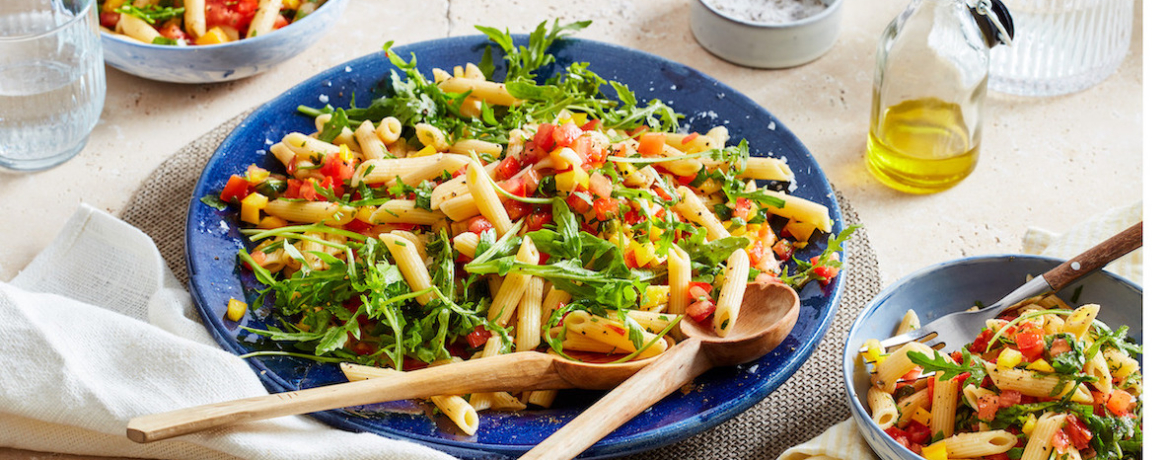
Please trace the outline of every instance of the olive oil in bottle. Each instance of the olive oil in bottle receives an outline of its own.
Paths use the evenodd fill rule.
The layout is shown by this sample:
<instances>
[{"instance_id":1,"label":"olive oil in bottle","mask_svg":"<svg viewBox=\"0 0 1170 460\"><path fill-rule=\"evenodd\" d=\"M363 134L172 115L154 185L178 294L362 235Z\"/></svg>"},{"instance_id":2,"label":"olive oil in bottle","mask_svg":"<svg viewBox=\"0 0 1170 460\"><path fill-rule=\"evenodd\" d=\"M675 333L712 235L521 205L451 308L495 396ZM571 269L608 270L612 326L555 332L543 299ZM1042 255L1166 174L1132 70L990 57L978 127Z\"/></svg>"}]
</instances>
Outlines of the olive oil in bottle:
<instances>
[{"instance_id":1,"label":"olive oil in bottle","mask_svg":"<svg viewBox=\"0 0 1170 460\"><path fill-rule=\"evenodd\" d=\"M907 193L933 193L952 187L966 177L974 170L978 157L978 133L969 133L959 105L931 97L905 101L887 108L882 112L874 112L868 139L866 158L867 166L873 175L887 186Z\"/></svg>"}]
</instances>

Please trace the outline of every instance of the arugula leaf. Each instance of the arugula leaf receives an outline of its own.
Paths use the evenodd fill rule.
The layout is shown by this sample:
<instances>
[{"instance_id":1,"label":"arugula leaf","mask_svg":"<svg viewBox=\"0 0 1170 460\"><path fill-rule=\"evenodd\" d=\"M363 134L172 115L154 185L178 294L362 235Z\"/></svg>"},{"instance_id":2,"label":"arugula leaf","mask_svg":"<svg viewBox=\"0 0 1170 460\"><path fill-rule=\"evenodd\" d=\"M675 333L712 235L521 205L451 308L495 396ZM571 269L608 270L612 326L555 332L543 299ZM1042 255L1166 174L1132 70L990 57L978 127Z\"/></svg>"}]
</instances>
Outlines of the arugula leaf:
<instances>
[{"instance_id":1,"label":"arugula leaf","mask_svg":"<svg viewBox=\"0 0 1170 460\"><path fill-rule=\"evenodd\" d=\"M185 8L181 7L164 7L157 5L147 5L143 7L137 7L130 4L125 4L113 10L114 12L128 15L136 17L152 25L156 24L159 21L166 21L176 17L180 17L185 13Z\"/></svg>"},{"instance_id":2,"label":"arugula leaf","mask_svg":"<svg viewBox=\"0 0 1170 460\"><path fill-rule=\"evenodd\" d=\"M1056 356L1049 356L1051 365L1056 372L1062 374L1079 374L1084 367L1086 361L1086 357L1079 340L1071 334L1067 333L1062 333L1049 336L1047 338L1048 343L1046 348L1050 349L1054 340L1061 338L1065 340L1072 349Z\"/></svg>"},{"instance_id":3,"label":"arugula leaf","mask_svg":"<svg viewBox=\"0 0 1170 460\"><path fill-rule=\"evenodd\" d=\"M228 208L228 204L221 200L217 194L212 193L204 196L200 198L201 202L217 210L218 211L222 211Z\"/></svg>"},{"instance_id":4,"label":"arugula leaf","mask_svg":"<svg viewBox=\"0 0 1170 460\"><path fill-rule=\"evenodd\" d=\"M318 137L319 140L330 143L339 135L343 132L344 128L349 127L349 120L344 109L337 109L332 113L329 121L325 123L321 132Z\"/></svg>"},{"instance_id":5,"label":"arugula leaf","mask_svg":"<svg viewBox=\"0 0 1170 460\"><path fill-rule=\"evenodd\" d=\"M840 235L831 235L827 242L826 248L818 257L817 264L793 258L798 270L790 276L786 267L778 278L783 282L798 290L812 280L820 280L824 278L815 273L818 267L841 267L842 263L838 260L833 260L832 254L843 250L843 245L860 226L853 224L842 231Z\"/></svg>"},{"instance_id":6,"label":"arugula leaf","mask_svg":"<svg viewBox=\"0 0 1170 460\"><path fill-rule=\"evenodd\" d=\"M984 361L980 358L971 354L965 347L962 351L963 362L953 363L949 361L939 352L935 350L932 358L921 352L911 351L907 355L912 362L923 367L923 372L937 372L941 379L952 379L963 373L970 373L969 377L962 383L960 387L970 384L978 385L987 374Z\"/></svg>"}]
</instances>

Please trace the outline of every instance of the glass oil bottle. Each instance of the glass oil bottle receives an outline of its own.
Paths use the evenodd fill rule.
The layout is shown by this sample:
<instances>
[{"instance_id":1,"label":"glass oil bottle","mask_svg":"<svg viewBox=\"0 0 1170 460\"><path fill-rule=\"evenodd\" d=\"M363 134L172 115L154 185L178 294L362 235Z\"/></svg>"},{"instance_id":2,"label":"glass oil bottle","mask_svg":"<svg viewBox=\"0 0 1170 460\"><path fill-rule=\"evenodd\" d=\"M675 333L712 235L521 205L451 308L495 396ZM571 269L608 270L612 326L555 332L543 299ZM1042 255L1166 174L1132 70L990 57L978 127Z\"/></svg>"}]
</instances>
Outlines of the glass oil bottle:
<instances>
[{"instance_id":1,"label":"glass oil bottle","mask_svg":"<svg viewBox=\"0 0 1170 460\"><path fill-rule=\"evenodd\" d=\"M973 171L978 160L989 66L989 49L999 43L1009 43L1013 32L1010 17L1000 0L913 0L907 9L888 26L878 45L870 128L867 145L866 161L869 171L884 184L904 192L922 194L938 192L954 186Z\"/></svg>"}]
</instances>

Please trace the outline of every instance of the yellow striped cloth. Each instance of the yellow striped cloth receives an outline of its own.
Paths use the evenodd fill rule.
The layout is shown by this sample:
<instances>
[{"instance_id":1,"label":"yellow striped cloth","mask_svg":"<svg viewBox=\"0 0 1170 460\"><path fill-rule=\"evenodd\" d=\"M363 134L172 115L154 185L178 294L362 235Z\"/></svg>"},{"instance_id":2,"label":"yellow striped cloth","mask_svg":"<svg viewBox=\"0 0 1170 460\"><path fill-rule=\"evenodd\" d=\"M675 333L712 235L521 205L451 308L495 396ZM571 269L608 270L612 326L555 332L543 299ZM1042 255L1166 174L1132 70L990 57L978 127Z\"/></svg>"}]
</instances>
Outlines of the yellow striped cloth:
<instances>
[{"instance_id":1,"label":"yellow striped cloth","mask_svg":"<svg viewBox=\"0 0 1170 460\"><path fill-rule=\"evenodd\" d=\"M1142 201L1130 205L1113 208L1094 218L1076 225L1063 234L1059 234L1035 227L1029 227L1023 239L1023 253L1063 258L1072 257L1142 220ZM1143 274L1142 249L1139 249L1107 265L1105 269L1141 285Z\"/></svg>"},{"instance_id":2,"label":"yellow striped cloth","mask_svg":"<svg viewBox=\"0 0 1170 460\"><path fill-rule=\"evenodd\" d=\"M829 428L820 435L802 444L792 447L779 456L779 460L877 460L862 437L853 419L849 418Z\"/></svg>"}]
</instances>

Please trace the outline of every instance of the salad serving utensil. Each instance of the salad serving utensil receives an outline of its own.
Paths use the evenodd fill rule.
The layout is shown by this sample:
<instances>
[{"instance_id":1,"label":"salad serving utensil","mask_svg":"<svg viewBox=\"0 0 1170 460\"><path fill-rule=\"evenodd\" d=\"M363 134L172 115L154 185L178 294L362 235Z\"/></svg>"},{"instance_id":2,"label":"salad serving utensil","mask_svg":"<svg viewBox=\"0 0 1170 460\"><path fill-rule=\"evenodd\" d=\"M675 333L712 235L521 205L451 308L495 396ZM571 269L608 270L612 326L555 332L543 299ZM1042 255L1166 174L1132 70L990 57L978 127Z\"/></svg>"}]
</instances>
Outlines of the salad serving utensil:
<instances>
[{"instance_id":1,"label":"salad serving utensil","mask_svg":"<svg viewBox=\"0 0 1170 460\"><path fill-rule=\"evenodd\" d=\"M1074 282L1142 246L1143 222L1139 222L1134 225L1022 285L991 305L974 311L957 312L939 318L915 330L880 341L883 349L915 341L921 341L928 346L944 352L954 351L975 340L980 333L986 320L996 318L1005 309L1031 297L1061 290Z\"/></svg>"},{"instance_id":2,"label":"salad serving utensil","mask_svg":"<svg viewBox=\"0 0 1170 460\"><path fill-rule=\"evenodd\" d=\"M568 459L576 456L641 412L713 367L741 364L758 359L779 346L792 330L799 314L799 297L791 287L777 283L750 283L745 292L737 322L726 337L719 337L709 328L700 325L688 317L681 322L682 334L688 337L658 357L519 459Z\"/></svg>"},{"instance_id":3,"label":"salad serving utensil","mask_svg":"<svg viewBox=\"0 0 1170 460\"><path fill-rule=\"evenodd\" d=\"M142 444L231 424L388 401L426 398L431 396L501 391L517 391L577 388L588 389L613 389L651 363L666 359L682 373L671 374L678 383L644 404L643 409L712 366L736 364L762 356L779 345L795 325L800 303L794 291L785 285L750 283L747 287L737 324L728 337L719 338L704 330L689 318L681 321L683 334L696 339L683 341L655 358L615 364L603 364L572 361L556 355L537 352L518 352L422 369L405 373L400 376L376 378L192 407L132 418L127 427L127 438ZM601 433L599 437L617 427L619 423ZM637 413L640 409L624 417L623 422ZM650 394L642 393L635 397L650 398Z\"/></svg>"}]
</instances>

